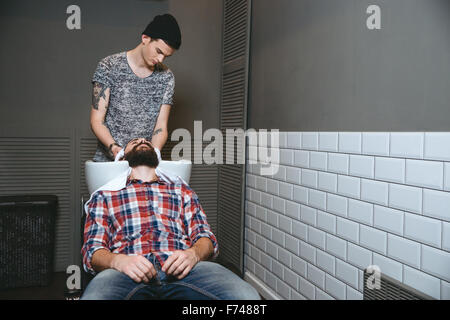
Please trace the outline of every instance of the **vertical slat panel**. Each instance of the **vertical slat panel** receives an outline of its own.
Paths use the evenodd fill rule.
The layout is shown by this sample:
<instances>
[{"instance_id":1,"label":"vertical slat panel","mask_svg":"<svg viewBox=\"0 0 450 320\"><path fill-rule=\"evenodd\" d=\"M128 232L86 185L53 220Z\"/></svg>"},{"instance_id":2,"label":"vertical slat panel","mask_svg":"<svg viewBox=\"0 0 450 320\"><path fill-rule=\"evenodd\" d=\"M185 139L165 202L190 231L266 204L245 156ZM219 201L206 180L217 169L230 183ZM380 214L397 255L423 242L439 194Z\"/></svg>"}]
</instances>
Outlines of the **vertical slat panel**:
<instances>
[{"instance_id":1,"label":"vertical slat panel","mask_svg":"<svg viewBox=\"0 0 450 320\"><path fill-rule=\"evenodd\" d=\"M234 59L245 56L248 50L247 42L249 1L246 0L234 1L225 0L224 18L223 51L223 57L224 63L228 63Z\"/></svg>"},{"instance_id":2,"label":"vertical slat panel","mask_svg":"<svg viewBox=\"0 0 450 320\"><path fill-rule=\"evenodd\" d=\"M58 205L56 218L54 271L65 271L69 263L72 250L71 237L72 228L71 217L71 160L71 144L70 137L43 138L35 137L0 137L0 183L0 195L17 195L50 194L58 196Z\"/></svg>"},{"instance_id":3,"label":"vertical slat panel","mask_svg":"<svg viewBox=\"0 0 450 320\"><path fill-rule=\"evenodd\" d=\"M88 160L92 160L94 156L97 146L97 139L93 138L81 137L80 140L80 164L79 162L80 170L80 195L85 201L89 199L89 194L85 178L85 162Z\"/></svg>"},{"instance_id":4,"label":"vertical slat panel","mask_svg":"<svg viewBox=\"0 0 450 320\"><path fill-rule=\"evenodd\" d=\"M226 129L246 129L246 120L249 42L249 33L251 5L251 0L225 0L223 32L223 60L220 117L220 128L225 137ZM218 209L218 235L220 247L220 258L223 262L231 265L238 271L243 272L243 238L244 222L243 197L245 182L245 166L237 163L238 153L245 150L241 142L233 141L233 164L227 163L219 166ZM228 151L225 138L224 158L227 159Z\"/></svg>"}]
</instances>

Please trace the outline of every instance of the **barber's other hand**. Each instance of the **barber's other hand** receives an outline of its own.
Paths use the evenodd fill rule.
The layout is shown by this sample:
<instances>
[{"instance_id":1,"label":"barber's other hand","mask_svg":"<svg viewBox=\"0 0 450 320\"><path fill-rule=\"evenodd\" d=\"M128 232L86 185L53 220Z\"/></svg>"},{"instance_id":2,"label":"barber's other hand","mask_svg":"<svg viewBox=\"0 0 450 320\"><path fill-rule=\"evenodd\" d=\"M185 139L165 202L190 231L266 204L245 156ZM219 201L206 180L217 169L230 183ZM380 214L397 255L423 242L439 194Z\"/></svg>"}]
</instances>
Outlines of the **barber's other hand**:
<instances>
[{"instance_id":1,"label":"barber's other hand","mask_svg":"<svg viewBox=\"0 0 450 320\"><path fill-rule=\"evenodd\" d=\"M162 268L162 271L169 275L175 276L178 279L183 279L187 275L188 275L191 270L198 262L200 260L194 248L190 248L190 249L174 251L171 256L167 259Z\"/></svg>"},{"instance_id":2,"label":"barber's other hand","mask_svg":"<svg viewBox=\"0 0 450 320\"><path fill-rule=\"evenodd\" d=\"M127 275L133 280L138 283L142 281L146 283L150 281L157 273L152 263L145 258L145 257L141 255L129 256L121 254L117 254L113 259L111 263L111 267Z\"/></svg>"}]
</instances>

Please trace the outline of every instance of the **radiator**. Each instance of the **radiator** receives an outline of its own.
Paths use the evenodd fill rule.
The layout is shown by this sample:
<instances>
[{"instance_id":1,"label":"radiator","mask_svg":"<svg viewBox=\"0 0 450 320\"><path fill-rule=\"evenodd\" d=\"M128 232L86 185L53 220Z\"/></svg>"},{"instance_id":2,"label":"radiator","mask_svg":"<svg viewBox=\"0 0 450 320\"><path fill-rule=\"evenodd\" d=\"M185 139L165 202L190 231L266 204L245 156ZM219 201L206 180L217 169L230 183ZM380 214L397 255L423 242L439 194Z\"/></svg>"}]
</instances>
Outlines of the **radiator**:
<instances>
[{"instance_id":1,"label":"radiator","mask_svg":"<svg viewBox=\"0 0 450 320\"><path fill-rule=\"evenodd\" d=\"M57 197L52 195L33 195L29 196L0 196L0 289L48 285L52 276L54 256L54 234L57 205Z\"/></svg>"},{"instance_id":2,"label":"radiator","mask_svg":"<svg viewBox=\"0 0 450 320\"><path fill-rule=\"evenodd\" d=\"M404 284L397 280L368 268L364 270L364 279L363 300L435 300L434 298L423 293L411 287Z\"/></svg>"}]
</instances>

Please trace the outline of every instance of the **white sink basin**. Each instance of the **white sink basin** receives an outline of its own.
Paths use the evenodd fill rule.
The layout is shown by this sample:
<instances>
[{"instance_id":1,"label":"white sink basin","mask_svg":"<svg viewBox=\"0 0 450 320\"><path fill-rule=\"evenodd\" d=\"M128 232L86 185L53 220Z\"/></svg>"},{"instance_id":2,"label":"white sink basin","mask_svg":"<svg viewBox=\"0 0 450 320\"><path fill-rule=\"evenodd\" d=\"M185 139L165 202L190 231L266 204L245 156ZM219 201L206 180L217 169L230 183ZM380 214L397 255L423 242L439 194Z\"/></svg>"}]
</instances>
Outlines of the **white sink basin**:
<instances>
[{"instance_id":1,"label":"white sink basin","mask_svg":"<svg viewBox=\"0 0 450 320\"><path fill-rule=\"evenodd\" d=\"M106 162L95 162L91 160L85 161L85 175L87 187L90 194L111 180L117 177L118 175L123 174L129 170L129 166L128 161ZM171 161L163 160L159 163L159 167L166 172L179 176L187 183L189 183L191 172L192 163L188 160Z\"/></svg>"}]
</instances>

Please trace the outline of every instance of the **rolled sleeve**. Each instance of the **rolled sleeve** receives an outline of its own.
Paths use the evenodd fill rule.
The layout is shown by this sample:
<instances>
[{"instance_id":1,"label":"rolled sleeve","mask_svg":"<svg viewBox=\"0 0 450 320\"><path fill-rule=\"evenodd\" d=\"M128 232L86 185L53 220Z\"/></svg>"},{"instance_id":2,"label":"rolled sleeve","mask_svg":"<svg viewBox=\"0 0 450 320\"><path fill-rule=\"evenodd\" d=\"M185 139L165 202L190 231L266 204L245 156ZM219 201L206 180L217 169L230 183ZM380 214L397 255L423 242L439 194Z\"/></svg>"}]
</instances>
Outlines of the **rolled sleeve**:
<instances>
[{"instance_id":1,"label":"rolled sleeve","mask_svg":"<svg viewBox=\"0 0 450 320\"><path fill-rule=\"evenodd\" d=\"M213 245L213 257L217 256L219 252L218 242L215 236L211 230L210 226L207 221L206 216L201 206L198 198L194 191L190 187L186 186L186 192L184 196L185 225L187 226L188 235L191 241L192 245L196 243L199 239L205 237L210 239Z\"/></svg>"},{"instance_id":2,"label":"rolled sleeve","mask_svg":"<svg viewBox=\"0 0 450 320\"><path fill-rule=\"evenodd\" d=\"M93 253L100 249L105 249L110 250L109 245L111 237L108 224L108 211L105 199L100 191L99 193L95 194L91 202L89 203L84 230L84 244L81 251L83 258L83 266L85 271L95 275L96 273L91 264Z\"/></svg>"}]
</instances>

